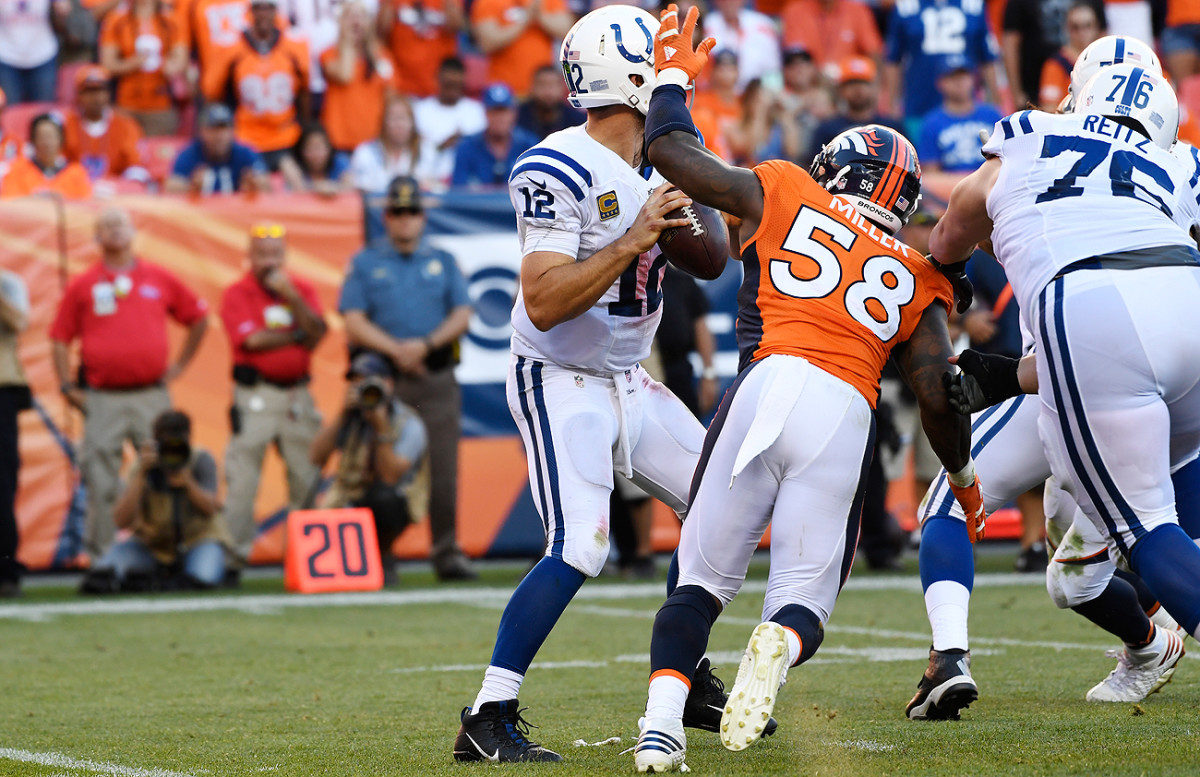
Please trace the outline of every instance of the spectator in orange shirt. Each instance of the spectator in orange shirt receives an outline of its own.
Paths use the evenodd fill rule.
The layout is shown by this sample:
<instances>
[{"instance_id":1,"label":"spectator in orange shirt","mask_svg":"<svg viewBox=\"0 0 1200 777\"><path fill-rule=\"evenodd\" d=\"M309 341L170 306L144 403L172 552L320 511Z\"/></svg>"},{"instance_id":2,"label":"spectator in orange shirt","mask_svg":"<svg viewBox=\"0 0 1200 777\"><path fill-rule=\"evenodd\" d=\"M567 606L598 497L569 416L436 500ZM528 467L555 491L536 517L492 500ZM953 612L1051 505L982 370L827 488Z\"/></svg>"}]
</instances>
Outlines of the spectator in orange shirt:
<instances>
[{"instance_id":1,"label":"spectator in orange shirt","mask_svg":"<svg viewBox=\"0 0 1200 777\"><path fill-rule=\"evenodd\" d=\"M4 91L0 88L0 180L7 173L13 160L22 154L23 141L14 135L4 131L2 119L3 111L7 104L7 99Z\"/></svg>"},{"instance_id":2,"label":"spectator in orange shirt","mask_svg":"<svg viewBox=\"0 0 1200 777\"><path fill-rule=\"evenodd\" d=\"M1166 68L1177 85L1185 79L1200 72L1200 0L1168 0L1165 26L1160 37L1160 47Z\"/></svg>"},{"instance_id":3,"label":"spectator in orange shirt","mask_svg":"<svg viewBox=\"0 0 1200 777\"><path fill-rule=\"evenodd\" d=\"M692 109L693 116L701 116L700 120L706 127L715 130L712 136L704 134L705 145L727 161L732 162L739 156L740 149L733 149L729 143L728 130L741 122L742 108L737 89L739 74L737 53L729 48L714 52L711 58L713 63L707 88L697 89Z\"/></svg>"},{"instance_id":4,"label":"spectator in orange shirt","mask_svg":"<svg viewBox=\"0 0 1200 777\"><path fill-rule=\"evenodd\" d=\"M133 5L116 10L105 18L101 27L99 62L117 81L116 106L130 113L148 135L172 135L178 128L178 115L173 106L171 82L183 76L188 64L185 52L178 46L179 36L175 21L160 0L134 0Z\"/></svg>"},{"instance_id":5,"label":"spectator in orange shirt","mask_svg":"<svg viewBox=\"0 0 1200 777\"><path fill-rule=\"evenodd\" d=\"M519 98L529 93L536 68L555 62L557 53L553 51L554 43L564 37L574 23L574 18L563 0L476 0L471 9L472 32L478 48L489 57L488 81L506 83ZM625 43L641 46L643 41Z\"/></svg>"},{"instance_id":6,"label":"spectator in orange shirt","mask_svg":"<svg viewBox=\"0 0 1200 777\"><path fill-rule=\"evenodd\" d=\"M867 6L855 0L790 0L783 12L783 38L786 47L800 46L810 52L818 66L823 69L838 63L851 56L866 56L878 61L882 52L882 41L873 14Z\"/></svg>"},{"instance_id":7,"label":"spectator in orange shirt","mask_svg":"<svg viewBox=\"0 0 1200 777\"><path fill-rule=\"evenodd\" d=\"M207 100L223 100L235 105L235 134L238 140L258 150L269 170L276 171L283 155L300 137L301 123L309 119L309 60L306 44L277 28L277 0L253 0L251 4L252 26L243 33L237 45L228 52L220 63L204 75L203 90Z\"/></svg>"},{"instance_id":8,"label":"spectator in orange shirt","mask_svg":"<svg viewBox=\"0 0 1200 777\"><path fill-rule=\"evenodd\" d=\"M1079 54L1091 43L1100 37L1103 31L1094 8L1086 3L1077 3L1068 10L1065 23L1068 43L1046 60L1042 67L1039 91L1039 104L1042 110L1053 113L1058 111L1058 106L1067 95L1070 84L1070 75Z\"/></svg>"},{"instance_id":9,"label":"spectator in orange shirt","mask_svg":"<svg viewBox=\"0 0 1200 777\"><path fill-rule=\"evenodd\" d=\"M76 78L77 106L65 116L63 153L70 162L78 162L83 166L92 180L110 176L121 176L134 180L148 181L148 173L141 165L138 143L142 136L141 128L132 117L111 107L109 74L101 66L89 65L78 70Z\"/></svg>"},{"instance_id":10,"label":"spectator in orange shirt","mask_svg":"<svg viewBox=\"0 0 1200 777\"><path fill-rule=\"evenodd\" d=\"M63 140L63 127L52 114L40 114L32 120L29 133L32 140L33 157L18 156L14 159L8 172L0 182L0 198L12 198L40 194L56 193L67 199L75 200L86 199L91 196L91 183L84 168L77 163L69 163L62 154Z\"/></svg>"},{"instance_id":11,"label":"spectator in orange shirt","mask_svg":"<svg viewBox=\"0 0 1200 777\"><path fill-rule=\"evenodd\" d=\"M205 82L207 73L214 67L219 67L226 57L242 41L242 33L252 25L252 13L248 0L175 0L174 16L179 36L177 46L185 60L194 55L199 69L201 89ZM286 18L276 12L275 25L281 32L287 30L289 26Z\"/></svg>"},{"instance_id":12,"label":"spectator in orange shirt","mask_svg":"<svg viewBox=\"0 0 1200 777\"><path fill-rule=\"evenodd\" d=\"M356 1L343 5L338 43L321 55L320 62L327 84L321 115L322 122L334 147L341 151L351 152L359 145L373 138L381 120L385 98L394 91L395 69L390 57L381 47L364 4Z\"/></svg>"},{"instance_id":13,"label":"spectator in orange shirt","mask_svg":"<svg viewBox=\"0 0 1200 777\"><path fill-rule=\"evenodd\" d=\"M378 24L381 37L387 42L397 70L397 87L401 93L417 98L429 97L437 91L437 76L439 64L448 58L456 57L458 53L458 34L466 24L462 0L444 0L429 2L422 0L383 0L380 7Z\"/></svg>"}]
</instances>

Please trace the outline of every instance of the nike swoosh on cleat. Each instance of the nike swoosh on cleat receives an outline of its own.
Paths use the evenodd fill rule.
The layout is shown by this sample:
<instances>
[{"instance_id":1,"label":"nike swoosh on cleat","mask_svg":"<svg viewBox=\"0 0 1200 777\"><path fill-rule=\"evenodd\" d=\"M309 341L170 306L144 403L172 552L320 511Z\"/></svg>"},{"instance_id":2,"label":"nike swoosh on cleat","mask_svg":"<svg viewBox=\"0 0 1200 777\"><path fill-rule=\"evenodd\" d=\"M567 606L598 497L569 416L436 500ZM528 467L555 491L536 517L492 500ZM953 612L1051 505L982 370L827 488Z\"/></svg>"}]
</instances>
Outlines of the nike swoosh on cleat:
<instances>
[{"instance_id":1,"label":"nike swoosh on cleat","mask_svg":"<svg viewBox=\"0 0 1200 777\"><path fill-rule=\"evenodd\" d=\"M476 742L469 734L465 734L481 756L482 756L487 760L494 762L499 762L499 748L492 754L490 755L483 749Z\"/></svg>"}]
</instances>

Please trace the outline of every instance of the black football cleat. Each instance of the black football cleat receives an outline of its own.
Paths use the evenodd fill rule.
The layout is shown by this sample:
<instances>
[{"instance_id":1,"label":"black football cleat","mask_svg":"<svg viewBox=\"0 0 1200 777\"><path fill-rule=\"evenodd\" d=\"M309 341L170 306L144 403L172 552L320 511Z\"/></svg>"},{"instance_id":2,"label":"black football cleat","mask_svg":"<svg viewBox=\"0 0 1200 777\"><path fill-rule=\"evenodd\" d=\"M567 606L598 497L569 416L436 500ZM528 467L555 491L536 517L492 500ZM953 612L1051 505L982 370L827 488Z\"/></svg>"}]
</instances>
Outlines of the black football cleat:
<instances>
[{"instance_id":1,"label":"black football cleat","mask_svg":"<svg viewBox=\"0 0 1200 777\"><path fill-rule=\"evenodd\" d=\"M483 703L477 713L472 714L471 708L463 708L461 715L461 725L454 745L453 754L456 761L486 761L507 763L518 762L556 762L564 760L560 755L527 739L530 724L522 718L518 699Z\"/></svg>"},{"instance_id":2,"label":"black football cleat","mask_svg":"<svg viewBox=\"0 0 1200 777\"><path fill-rule=\"evenodd\" d=\"M719 734L721 720L728 698L722 681L713 674L710 660L706 657L701 660L693 675L692 685L685 703L682 725ZM779 724L772 716L763 729L762 736L770 736L774 734Z\"/></svg>"},{"instance_id":3,"label":"black football cleat","mask_svg":"<svg viewBox=\"0 0 1200 777\"><path fill-rule=\"evenodd\" d=\"M929 665L919 683L917 692L905 709L907 717L913 720L960 720L960 709L965 709L978 698L977 686L970 673L970 652L961 650L937 651L931 648Z\"/></svg>"}]
</instances>

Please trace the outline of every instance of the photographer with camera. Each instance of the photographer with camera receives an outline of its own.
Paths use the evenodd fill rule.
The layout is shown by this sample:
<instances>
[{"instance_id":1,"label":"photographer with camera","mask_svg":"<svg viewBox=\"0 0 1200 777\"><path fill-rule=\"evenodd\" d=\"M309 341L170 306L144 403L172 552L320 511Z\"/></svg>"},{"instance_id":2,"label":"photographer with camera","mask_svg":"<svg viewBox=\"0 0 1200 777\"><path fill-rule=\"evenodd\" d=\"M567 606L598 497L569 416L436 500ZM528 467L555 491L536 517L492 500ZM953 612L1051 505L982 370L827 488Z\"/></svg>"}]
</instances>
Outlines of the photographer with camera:
<instances>
[{"instance_id":1,"label":"photographer with camera","mask_svg":"<svg viewBox=\"0 0 1200 777\"><path fill-rule=\"evenodd\" d=\"M310 455L313 464L322 468L335 450L341 453L334 479L323 506L327 508L364 507L372 510L386 584L394 583L395 575L391 546L411 522L424 516L429 497L428 439L425 426L415 411L396 397L392 368L382 356L372 352L364 352L355 357L347 374L349 384L343 409L335 421L322 429L312 441Z\"/></svg>"},{"instance_id":2,"label":"photographer with camera","mask_svg":"<svg viewBox=\"0 0 1200 777\"><path fill-rule=\"evenodd\" d=\"M184 588L215 588L223 582L230 542L217 497L217 468L211 453L191 447L191 418L178 410L162 412L154 421L152 439L143 444L113 513L117 528L131 530L131 537L116 544L96 562L84 580L80 591L88 593Z\"/></svg>"}]
</instances>

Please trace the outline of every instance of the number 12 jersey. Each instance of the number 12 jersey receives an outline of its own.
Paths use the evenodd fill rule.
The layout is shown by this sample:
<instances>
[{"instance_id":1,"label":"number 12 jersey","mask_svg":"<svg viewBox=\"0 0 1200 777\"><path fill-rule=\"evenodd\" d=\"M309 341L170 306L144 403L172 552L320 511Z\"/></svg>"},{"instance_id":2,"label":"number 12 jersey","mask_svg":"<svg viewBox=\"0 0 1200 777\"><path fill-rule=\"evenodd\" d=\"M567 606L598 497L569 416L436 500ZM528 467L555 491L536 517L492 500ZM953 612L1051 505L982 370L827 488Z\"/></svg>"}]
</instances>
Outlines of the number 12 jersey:
<instances>
[{"instance_id":1,"label":"number 12 jersey","mask_svg":"<svg viewBox=\"0 0 1200 777\"><path fill-rule=\"evenodd\" d=\"M585 125L556 132L519 157L509 178L509 193L516 215L523 257L541 251L560 253L582 262L614 242L630 228L650 193L665 180L652 170L646 178L612 150L588 136ZM544 332L537 329L528 318L522 288L512 312L512 350L515 355L578 369L602 373L623 372L648 356L661 316L661 282L667 258L656 248L633 259L625 271L589 310Z\"/></svg>"},{"instance_id":2,"label":"number 12 jersey","mask_svg":"<svg viewBox=\"0 0 1200 777\"><path fill-rule=\"evenodd\" d=\"M893 348L910 337L925 310L936 301L948 312L954 296L949 282L926 258L862 217L848 204L829 193L796 164L772 160L754 168L764 190L764 211L759 228L742 244L743 282L738 294L739 310L737 329L741 369L771 354L797 355L856 388L874 409L877 399L880 374ZM889 185L886 177L879 185Z\"/></svg>"}]
</instances>

